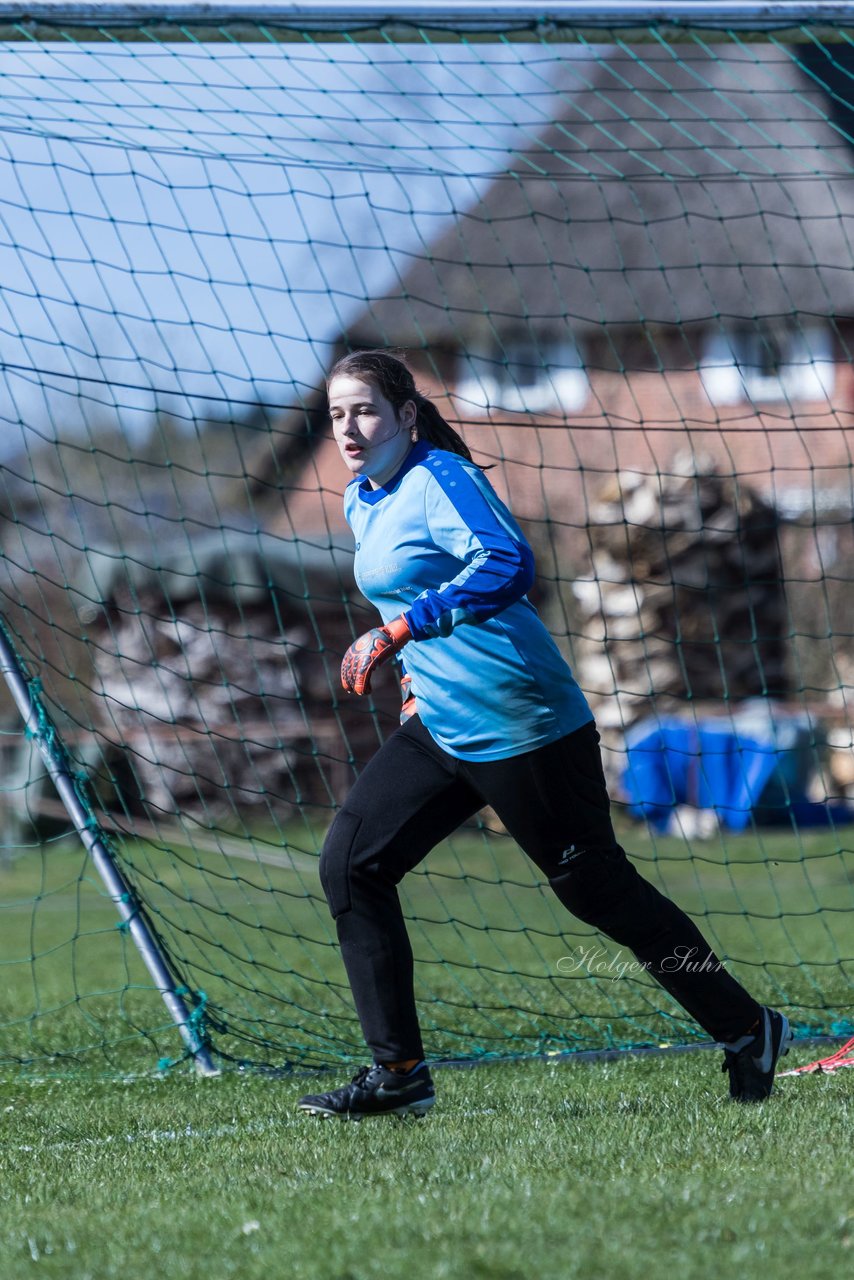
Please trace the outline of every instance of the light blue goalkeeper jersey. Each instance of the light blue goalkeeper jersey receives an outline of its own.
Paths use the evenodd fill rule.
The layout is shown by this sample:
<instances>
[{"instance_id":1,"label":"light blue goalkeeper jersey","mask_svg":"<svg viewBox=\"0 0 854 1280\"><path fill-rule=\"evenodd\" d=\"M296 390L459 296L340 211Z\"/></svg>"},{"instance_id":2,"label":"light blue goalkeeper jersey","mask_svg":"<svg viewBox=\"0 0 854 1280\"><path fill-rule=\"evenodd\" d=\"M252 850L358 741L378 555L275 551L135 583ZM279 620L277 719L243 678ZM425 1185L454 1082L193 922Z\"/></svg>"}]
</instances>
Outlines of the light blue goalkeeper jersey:
<instances>
[{"instance_id":1,"label":"light blue goalkeeper jersey","mask_svg":"<svg viewBox=\"0 0 854 1280\"><path fill-rule=\"evenodd\" d=\"M436 742L452 756L473 761L499 759L532 750L572 732L593 718L581 689L526 594L534 579L533 555L516 522L495 493L483 472L460 456L420 442L412 448L399 472L383 487L372 489L366 479L352 479L345 492L344 511L356 539L355 574L357 585L387 623L404 612L413 636L401 655L412 684L422 722Z\"/></svg>"}]
</instances>

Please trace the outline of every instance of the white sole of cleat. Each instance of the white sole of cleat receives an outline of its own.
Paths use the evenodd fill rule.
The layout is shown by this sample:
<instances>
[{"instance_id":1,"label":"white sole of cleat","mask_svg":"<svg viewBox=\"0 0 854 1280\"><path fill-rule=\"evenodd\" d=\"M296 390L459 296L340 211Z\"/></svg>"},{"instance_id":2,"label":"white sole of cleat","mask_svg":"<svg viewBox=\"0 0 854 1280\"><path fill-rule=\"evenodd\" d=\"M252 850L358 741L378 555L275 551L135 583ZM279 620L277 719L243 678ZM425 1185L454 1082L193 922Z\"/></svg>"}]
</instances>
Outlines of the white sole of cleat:
<instances>
[{"instance_id":1,"label":"white sole of cleat","mask_svg":"<svg viewBox=\"0 0 854 1280\"><path fill-rule=\"evenodd\" d=\"M337 1119L358 1122L366 1118L380 1118L388 1116L423 1118L435 1104L435 1097L386 1111L380 1112L365 1112L361 1113L339 1112L310 1107L300 1107L299 1110L304 1114L323 1119Z\"/></svg>"}]
</instances>

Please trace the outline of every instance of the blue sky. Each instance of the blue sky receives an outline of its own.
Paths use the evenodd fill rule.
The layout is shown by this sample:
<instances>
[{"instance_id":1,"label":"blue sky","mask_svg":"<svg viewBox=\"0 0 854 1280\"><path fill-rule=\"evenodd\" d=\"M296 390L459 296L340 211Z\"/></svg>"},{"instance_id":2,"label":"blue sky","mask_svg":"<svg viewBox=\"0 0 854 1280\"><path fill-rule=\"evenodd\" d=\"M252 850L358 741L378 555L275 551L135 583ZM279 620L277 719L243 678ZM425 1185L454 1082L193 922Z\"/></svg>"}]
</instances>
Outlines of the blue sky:
<instances>
[{"instance_id":1,"label":"blue sky","mask_svg":"<svg viewBox=\"0 0 854 1280\"><path fill-rule=\"evenodd\" d=\"M155 403L188 416L245 400L294 404L321 380L330 342L345 322L393 284L415 254L423 253L455 213L470 206L515 147L538 134L555 109L555 80L570 51L556 46L307 43L275 44L0 45L0 410L4 453L19 446L18 421L51 435L119 416L131 437Z\"/></svg>"}]
</instances>

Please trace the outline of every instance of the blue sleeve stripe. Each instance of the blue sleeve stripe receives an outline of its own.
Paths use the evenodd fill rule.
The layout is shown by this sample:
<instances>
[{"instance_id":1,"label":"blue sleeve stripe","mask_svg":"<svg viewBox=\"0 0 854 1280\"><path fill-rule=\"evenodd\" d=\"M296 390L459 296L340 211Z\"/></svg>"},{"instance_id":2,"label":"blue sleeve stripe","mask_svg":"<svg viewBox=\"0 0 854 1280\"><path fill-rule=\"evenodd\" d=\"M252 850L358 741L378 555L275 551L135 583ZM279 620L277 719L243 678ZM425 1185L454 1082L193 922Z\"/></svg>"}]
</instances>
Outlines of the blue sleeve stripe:
<instances>
[{"instance_id":1,"label":"blue sleeve stripe","mask_svg":"<svg viewBox=\"0 0 854 1280\"><path fill-rule=\"evenodd\" d=\"M502 520L498 510L488 499L474 477L462 464L462 460L450 454L444 453L436 466L436 457L431 457L423 464L442 491L455 512L460 523L476 536L482 539L485 533L492 543L521 540L522 534L507 512L508 521ZM487 490L497 505L501 502L489 485Z\"/></svg>"},{"instance_id":2,"label":"blue sleeve stripe","mask_svg":"<svg viewBox=\"0 0 854 1280\"><path fill-rule=\"evenodd\" d=\"M453 546L455 532L459 533L459 543L467 546L469 555L474 544L474 553L457 576L438 590L427 591L413 603L406 617L415 640L449 634L461 622L483 623L525 595L534 581L534 555L509 515L494 507L469 472L448 454L442 454L437 465L435 453L425 463L441 489L451 515L445 539L440 534L437 538L443 548L461 557L461 547Z\"/></svg>"}]
</instances>

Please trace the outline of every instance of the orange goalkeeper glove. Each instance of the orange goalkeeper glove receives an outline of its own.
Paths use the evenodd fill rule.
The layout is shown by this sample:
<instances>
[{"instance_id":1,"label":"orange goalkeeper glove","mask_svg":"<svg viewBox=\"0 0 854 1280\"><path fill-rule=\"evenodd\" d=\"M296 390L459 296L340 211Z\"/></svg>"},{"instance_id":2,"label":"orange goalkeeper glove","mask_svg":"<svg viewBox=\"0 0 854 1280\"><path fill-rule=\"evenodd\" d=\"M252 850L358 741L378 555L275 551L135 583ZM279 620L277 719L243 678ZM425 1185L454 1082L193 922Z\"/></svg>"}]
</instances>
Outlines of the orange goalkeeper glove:
<instances>
[{"instance_id":1,"label":"orange goalkeeper glove","mask_svg":"<svg viewBox=\"0 0 854 1280\"><path fill-rule=\"evenodd\" d=\"M341 680L343 689L361 696L370 692L372 676L377 667L388 660L412 638L406 618L402 615L383 626L374 628L361 636L351 644L344 656L341 668Z\"/></svg>"}]
</instances>

